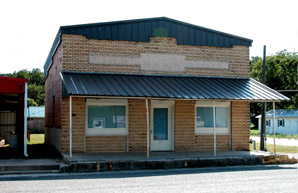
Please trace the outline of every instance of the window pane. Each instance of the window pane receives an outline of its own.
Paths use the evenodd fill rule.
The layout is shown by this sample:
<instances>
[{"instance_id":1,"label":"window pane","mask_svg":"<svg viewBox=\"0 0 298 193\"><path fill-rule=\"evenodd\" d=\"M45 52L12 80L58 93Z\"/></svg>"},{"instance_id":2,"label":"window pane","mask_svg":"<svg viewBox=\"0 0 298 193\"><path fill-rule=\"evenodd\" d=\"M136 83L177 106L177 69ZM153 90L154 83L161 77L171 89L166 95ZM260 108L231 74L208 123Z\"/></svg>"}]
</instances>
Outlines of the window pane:
<instances>
[{"instance_id":1,"label":"window pane","mask_svg":"<svg viewBox=\"0 0 298 193\"><path fill-rule=\"evenodd\" d=\"M213 107L197 107L196 112L197 115L196 120L196 127L213 127ZM228 108L226 107L216 107L216 127L228 127Z\"/></svg>"},{"instance_id":2,"label":"window pane","mask_svg":"<svg viewBox=\"0 0 298 193\"><path fill-rule=\"evenodd\" d=\"M196 123L197 127L213 127L213 108L211 107L197 107L197 110L196 114L197 112Z\"/></svg>"},{"instance_id":3,"label":"window pane","mask_svg":"<svg viewBox=\"0 0 298 193\"><path fill-rule=\"evenodd\" d=\"M126 127L126 123L125 106L88 106L88 128L124 128Z\"/></svg>"},{"instance_id":4,"label":"window pane","mask_svg":"<svg viewBox=\"0 0 298 193\"><path fill-rule=\"evenodd\" d=\"M216 107L216 127L228 127L228 108L226 107Z\"/></svg>"}]
</instances>

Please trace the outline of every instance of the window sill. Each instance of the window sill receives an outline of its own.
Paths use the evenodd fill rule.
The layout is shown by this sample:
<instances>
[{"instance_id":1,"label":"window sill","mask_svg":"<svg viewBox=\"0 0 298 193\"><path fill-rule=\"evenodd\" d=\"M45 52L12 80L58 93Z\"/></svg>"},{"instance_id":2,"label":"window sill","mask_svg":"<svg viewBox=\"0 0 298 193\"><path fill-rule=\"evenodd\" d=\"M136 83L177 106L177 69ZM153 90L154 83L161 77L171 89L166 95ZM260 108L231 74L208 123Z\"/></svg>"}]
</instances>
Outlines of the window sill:
<instances>
[{"instance_id":1,"label":"window sill","mask_svg":"<svg viewBox=\"0 0 298 193\"><path fill-rule=\"evenodd\" d=\"M206 135L213 135L211 136L215 135L212 133L195 133L195 136ZM217 133L216 134L218 136L225 135L230 136L231 134Z\"/></svg>"},{"instance_id":2,"label":"window sill","mask_svg":"<svg viewBox=\"0 0 298 193\"><path fill-rule=\"evenodd\" d=\"M114 134L86 134L86 137L93 136L128 136L128 134L116 133L112 133Z\"/></svg>"}]
</instances>

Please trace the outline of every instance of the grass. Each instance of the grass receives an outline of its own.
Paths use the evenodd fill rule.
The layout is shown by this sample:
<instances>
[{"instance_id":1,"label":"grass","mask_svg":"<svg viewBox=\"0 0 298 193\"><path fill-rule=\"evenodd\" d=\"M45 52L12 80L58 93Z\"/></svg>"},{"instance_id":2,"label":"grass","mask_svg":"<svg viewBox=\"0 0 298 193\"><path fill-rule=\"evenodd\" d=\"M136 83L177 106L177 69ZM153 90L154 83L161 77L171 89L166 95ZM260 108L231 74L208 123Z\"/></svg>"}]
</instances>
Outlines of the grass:
<instances>
[{"instance_id":1,"label":"grass","mask_svg":"<svg viewBox=\"0 0 298 193\"><path fill-rule=\"evenodd\" d=\"M257 130L250 130L250 136L260 136L259 131Z\"/></svg>"},{"instance_id":2,"label":"grass","mask_svg":"<svg viewBox=\"0 0 298 193\"><path fill-rule=\"evenodd\" d=\"M294 139L298 139L298 135L282 134L276 134L276 138L281 138ZM250 130L250 136L257 136L259 137L260 135L258 130ZM273 138L275 136L270 134L269 134L265 135L269 138Z\"/></svg>"},{"instance_id":3,"label":"grass","mask_svg":"<svg viewBox=\"0 0 298 193\"><path fill-rule=\"evenodd\" d=\"M43 144L45 141L45 134L30 134L30 141L27 140L27 144L30 145L39 144Z\"/></svg>"},{"instance_id":4,"label":"grass","mask_svg":"<svg viewBox=\"0 0 298 193\"><path fill-rule=\"evenodd\" d=\"M276 145L276 152L279 153L298 153L298 147L294 146L290 146ZM267 144L267 151L270 152L274 152L274 145L272 144ZM256 146L256 150L259 151L260 151L260 143L257 143ZM250 151L251 151L255 150L253 148L253 144L250 144Z\"/></svg>"}]
</instances>

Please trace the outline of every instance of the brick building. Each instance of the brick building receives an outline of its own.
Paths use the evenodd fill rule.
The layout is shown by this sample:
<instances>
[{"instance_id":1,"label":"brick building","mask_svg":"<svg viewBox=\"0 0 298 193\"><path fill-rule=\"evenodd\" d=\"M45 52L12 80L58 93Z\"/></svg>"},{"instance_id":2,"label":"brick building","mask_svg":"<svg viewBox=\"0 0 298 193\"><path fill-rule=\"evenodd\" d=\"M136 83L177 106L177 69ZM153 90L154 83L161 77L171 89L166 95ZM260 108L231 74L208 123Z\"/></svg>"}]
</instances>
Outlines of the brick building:
<instances>
[{"instance_id":1,"label":"brick building","mask_svg":"<svg viewBox=\"0 0 298 193\"><path fill-rule=\"evenodd\" d=\"M284 96L249 77L249 48L252 44L252 40L162 17L155 18L60 27L44 67L46 95L45 103L46 109L46 142L55 146L60 152L113 152L192 151L235 150L249 150L249 144L250 102L274 101L289 100Z\"/></svg>"}]
</instances>

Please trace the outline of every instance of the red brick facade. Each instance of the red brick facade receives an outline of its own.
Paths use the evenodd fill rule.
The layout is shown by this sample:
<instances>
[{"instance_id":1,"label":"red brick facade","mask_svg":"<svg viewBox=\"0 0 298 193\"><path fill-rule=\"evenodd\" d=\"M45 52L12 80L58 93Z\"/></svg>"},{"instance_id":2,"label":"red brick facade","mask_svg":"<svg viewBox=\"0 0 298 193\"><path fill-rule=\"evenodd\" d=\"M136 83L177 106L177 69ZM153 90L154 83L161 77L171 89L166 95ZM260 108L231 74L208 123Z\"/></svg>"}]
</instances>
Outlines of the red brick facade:
<instances>
[{"instance_id":1,"label":"red brick facade","mask_svg":"<svg viewBox=\"0 0 298 193\"><path fill-rule=\"evenodd\" d=\"M51 67L48 72L48 75L45 82L45 105L46 109L45 113L45 123L46 127L61 127L61 112L62 90L62 85L60 73L61 72L62 64L63 49L62 42L58 47L53 58L53 63Z\"/></svg>"}]
</instances>

